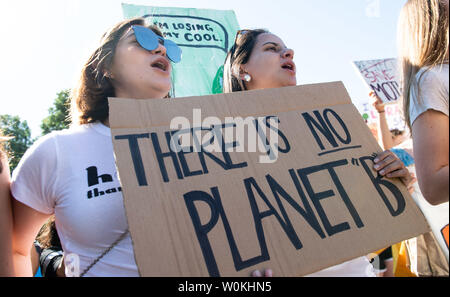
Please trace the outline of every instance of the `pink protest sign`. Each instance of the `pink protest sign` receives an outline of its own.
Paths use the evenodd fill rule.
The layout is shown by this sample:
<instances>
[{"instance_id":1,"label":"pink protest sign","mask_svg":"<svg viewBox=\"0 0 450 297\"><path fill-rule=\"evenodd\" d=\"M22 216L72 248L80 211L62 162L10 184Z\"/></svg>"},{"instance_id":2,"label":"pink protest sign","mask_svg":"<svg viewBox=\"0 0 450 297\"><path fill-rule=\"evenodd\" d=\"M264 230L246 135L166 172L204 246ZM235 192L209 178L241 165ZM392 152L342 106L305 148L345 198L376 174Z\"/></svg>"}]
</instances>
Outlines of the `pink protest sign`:
<instances>
[{"instance_id":1,"label":"pink protest sign","mask_svg":"<svg viewBox=\"0 0 450 297\"><path fill-rule=\"evenodd\" d=\"M353 63L356 67L366 83L377 95L385 104L397 102L401 95L401 90L397 72L397 60L393 58L385 59L359 61L354 61Z\"/></svg>"}]
</instances>

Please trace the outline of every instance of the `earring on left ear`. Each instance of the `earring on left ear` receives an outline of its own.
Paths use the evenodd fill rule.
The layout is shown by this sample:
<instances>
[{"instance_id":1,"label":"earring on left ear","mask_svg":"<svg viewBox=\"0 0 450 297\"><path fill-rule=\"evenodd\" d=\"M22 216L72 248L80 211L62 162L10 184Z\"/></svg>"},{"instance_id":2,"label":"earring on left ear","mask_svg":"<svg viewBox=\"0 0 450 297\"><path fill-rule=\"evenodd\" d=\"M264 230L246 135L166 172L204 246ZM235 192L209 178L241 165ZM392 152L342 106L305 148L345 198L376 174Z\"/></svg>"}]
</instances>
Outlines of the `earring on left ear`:
<instances>
[{"instance_id":1,"label":"earring on left ear","mask_svg":"<svg viewBox=\"0 0 450 297\"><path fill-rule=\"evenodd\" d=\"M251 77L249 74L245 74L244 76L244 80L247 82L250 82L252 78Z\"/></svg>"}]
</instances>

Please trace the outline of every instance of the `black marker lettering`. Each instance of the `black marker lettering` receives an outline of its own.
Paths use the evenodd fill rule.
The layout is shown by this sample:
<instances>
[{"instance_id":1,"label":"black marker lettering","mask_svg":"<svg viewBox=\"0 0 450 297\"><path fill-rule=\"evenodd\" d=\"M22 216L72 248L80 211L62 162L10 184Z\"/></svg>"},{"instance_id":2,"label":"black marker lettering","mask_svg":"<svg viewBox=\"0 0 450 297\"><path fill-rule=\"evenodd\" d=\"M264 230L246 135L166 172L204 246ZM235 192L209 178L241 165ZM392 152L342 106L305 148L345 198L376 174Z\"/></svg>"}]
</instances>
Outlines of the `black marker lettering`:
<instances>
[{"instance_id":1,"label":"black marker lettering","mask_svg":"<svg viewBox=\"0 0 450 297\"><path fill-rule=\"evenodd\" d=\"M331 109L325 109L323 113L324 115L325 120L335 136L339 139L339 141L345 144L349 144L351 141L351 136L344 122L339 116L336 112ZM337 132L334 128L329 119L328 115L330 112L339 123L344 131L346 135L346 139L342 138Z\"/></svg>"},{"instance_id":2,"label":"black marker lettering","mask_svg":"<svg viewBox=\"0 0 450 297\"><path fill-rule=\"evenodd\" d=\"M314 114L319 122L319 123L309 114L305 112L306 113L302 113L302 115L306 122L309 128L317 143L322 150L326 150L321 140L316 131L316 129L323 135L324 135L330 144L334 147L338 147L338 145L330 130L319 112L320 111L314 111Z\"/></svg>"},{"instance_id":3,"label":"black marker lettering","mask_svg":"<svg viewBox=\"0 0 450 297\"><path fill-rule=\"evenodd\" d=\"M360 217L349 198L340 182L334 169L334 167L342 166L348 164L347 160L341 160L298 170L298 174L302 181L308 194L313 202L316 209L329 236L331 236L337 233L350 229L349 223L344 222L334 226L331 225L319 200L335 196L335 194L332 190L316 193L313 189L308 177L310 174L324 170L328 170L329 173L335 185L339 192L341 197L354 220L358 228L360 228L364 226Z\"/></svg>"},{"instance_id":4,"label":"black marker lettering","mask_svg":"<svg viewBox=\"0 0 450 297\"><path fill-rule=\"evenodd\" d=\"M279 195L283 198L300 214L317 233L322 239L326 237L305 195L301 187L300 182L297 177L294 170L290 168L289 172L293 181L297 191L303 204L304 208L300 207L300 205L279 185L270 175L266 175L266 178L270 186L274 196L279 204L281 209L281 203Z\"/></svg>"},{"instance_id":5,"label":"black marker lettering","mask_svg":"<svg viewBox=\"0 0 450 297\"><path fill-rule=\"evenodd\" d=\"M239 271L270 259L265 243L264 238L260 239L260 235L258 232L258 239L261 245L261 240L264 240L264 246L261 246L261 251L262 255L243 261L239 251L221 201L221 198L217 187L211 188L212 196L208 193L201 191L193 191L184 195L185 202L196 232L197 238L201 247L205 262L209 273L211 277L219 277L220 275L210 242L207 235L215 226L220 218L221 218L225 231L234 263L236 271ZM203 201L209 205L211 212L211 217L208 223L202 225L197 209L194 203L196 201Z\"/></svg>"},{"instance_id":6,"label":"black marker lettering","mask_svg":"<svg viewBox=\"0 0 450 297\"><path fill-rule=\"evenodd\" d=\"M404 197L399 189L392 183L385 179L380 175L374 176L371 169L367 163L368 159L373 162L374 157L366 156L359 159L365 170L389 211L392 216L395 217L401 214L405 210L406 202ZM380 185L384 185L394 196L397 202L397 209L395 209L391 203L382 189Z\"/></svg>"},{"instance_id":7,"label":"black marker lettering","mask_svg":"<svg viewBox=\"0 0 450 297\"><path fill-rule=\"evenodd\" d=\"M199 175L203 174L202 170L192 171L194 172L191 171L186 160L185 155L190 154L194 152L193 146L189 146L191 147L184 147L177 153L183 171L184 177L187 177ZM174 134L180 135L180 131L171 131L172 137L172 141L175 141L174 136ZM180 142L179 144L180 139L178 139L178 146L180 146Z\"/></svg>"},{"instance_id":8,"label":"black marker lettering","mask_svg":"<svg viewBox=\"0 0 450 297\"><path fill-rule=\"evenodd\" d=\"M278 117L274 116L267 116L265 119L266 126L270 129L276 132L283 141L285 146L284 148L280 148L278 145L278 151L282 153L288 153L291 149L289 142L287 138L281 130L276 127L273 127L270 123L270 119L274 117L279 125L280 121Z\"/></svg>"},{"instance_id":9,"label":"black marker lettering","mask_svg":"<svg viewBox=\"0 0 450 297\"><path fill-rule=\"evenodd\" d=\"M178 162L177 153L173 152L170 145L171 141L171 132L165 132L167 144L169 148L169 152L163 153L156 133L151 133L151 137L154 149L159 165L162 177L164 182L169 182L169 179L166 167L164 162L164 158L170 157L172 160L178 179L183 179L183 175L180 166Z\"/></svg>"},{"instance_id":10,"label":"black marker lettering","mask_svg":"<svg viewBox=\"0 0 450 297\"><path fill-rule=\"evenodd\" d=\"M280 210L284 219L284 221L269 201L263 192L257 184L254 178L246 178L244 182L252 211L259 240L262 247L262 251L266 251L267 248L265 240L264 231L262 225L262 219L274 215L277 220L284 231L294 246L297 250L302 248L303 246L298 237L286 213L284 208L276 194L275 196L280 207ZM270 210L260 212L256 202L255 196L252 188L254 188L260 197L268 207ZM268 180L272 179L268 176Z\"/></svg>"},{"instance_id":11,"label":"black marker lettering","mask_svg":"<svg viewBox=\"0 0 450 297\"><path fill-rule=\"evenodd\" d=\"M138 134L124 135L116 136L115 139L120 140L124 139L128 139L130 151L135 171L139 186L148 186L144 167L139 147L138 140L140 138L149 138L149 133L144 134Z\"/></svg>"}]
</instances>

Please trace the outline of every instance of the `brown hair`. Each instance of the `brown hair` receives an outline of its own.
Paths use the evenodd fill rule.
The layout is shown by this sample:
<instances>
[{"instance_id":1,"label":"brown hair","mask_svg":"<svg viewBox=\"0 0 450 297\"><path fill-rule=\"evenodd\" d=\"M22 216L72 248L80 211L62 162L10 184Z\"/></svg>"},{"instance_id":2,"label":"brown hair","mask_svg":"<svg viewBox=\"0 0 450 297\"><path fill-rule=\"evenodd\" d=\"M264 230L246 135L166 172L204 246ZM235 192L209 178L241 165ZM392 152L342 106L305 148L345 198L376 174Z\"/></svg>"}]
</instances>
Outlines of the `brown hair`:
<instances>
[{"instance_id":1,"label":"brown hair","mask_svg":"<svg viewBox=\"0 0 450 297\"><path fill-rule=\"evenodd\" d=\"M396 127L395 129L391 129L390 131L393 137L395 136L399 136L403 135L405 131L397 129Z\"/></svg>"},{"instance_id":2,"label":"brown hair","mask_svg":"<svg viewBox=\"0 0 450 297\"><path fill-rule=\"evenodd\" d=\"M399 20L398 27L399 60L403 93L403 111L406 123L411 131L410 115L409 112L411 91L413 88L419 99L420 92L418 85L420 78L415 78L420 69L424 67L430 68L441 64L448 63L449 33L449 23L448 8L443 0L409 0L402 9Z\"/></svg>"},{"instance_id":3,"label":"brown hair","mask_svg":"<svg viewBox=\"0 0 450 297\"><path fill-rule=\"evenodd\" d=\"M236 40L234 44L231 48L227 55L224 66L224 74L223 89L224 93L229 93L239 91L247 90L245 84L239 77L240 70L240 66L248 62L257 40L257 37L261 34L265 33L269 33L269 31L262 29L255 29L251 30L242 30L237 33Z\"/></svg>"},{"instance_id":4,"label":"brown hair","mask_svg":"<svg viewBox=\"0 0 450 297\"><path fill-rule=\"evenodd\" d=\"M103 122L108 119L109 115L108 97L115 97L115 91L111 80L107 75L112 65L115 51L120 39L132 25L138 25L145 26L145 19L141 18L136 18L120 22L104 34L100 42L99 46L90 57L83 67L77 87L71 91L71 116L73 124L85 124L99 121ZM158 35L162 37L161 31L155 26L146 26Z\"/></svg>"},{"instance_id":5,"label":"brown hair","mask_svg":"<svg viewBox=\"0 0 450 297\"><path fill-rule=\"evenodd\" d=\"M48 220L41 228L36 238L36 239L43 250L44 249L53 248L62 249L62 248L58 234L56 228L55 220L55 216L53 214Z\"/></svg>"}]
</instances>

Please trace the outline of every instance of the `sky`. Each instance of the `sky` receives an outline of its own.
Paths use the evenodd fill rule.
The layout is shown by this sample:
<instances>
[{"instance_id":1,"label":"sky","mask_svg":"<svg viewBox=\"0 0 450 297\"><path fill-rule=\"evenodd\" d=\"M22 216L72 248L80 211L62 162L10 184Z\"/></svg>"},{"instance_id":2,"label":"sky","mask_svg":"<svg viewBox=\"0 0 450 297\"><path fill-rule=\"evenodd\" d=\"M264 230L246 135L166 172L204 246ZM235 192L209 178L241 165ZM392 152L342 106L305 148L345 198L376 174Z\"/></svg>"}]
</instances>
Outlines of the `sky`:
<instances>
[{"instance_id":1,"label":"sky","mask_svg":"<svg viewBox=\"0 0 450 297\"><path fill-rule=\"evenodd\" d=\"M241 28L266 28L281 38L287 46L295 50L294 60L297 66L297 84L307 84L342 80L354 104L361 112L363 104L367 102L369 90L350 62L357 60L367 60L396 57L396 30L399 13L406 0L286 0L282 1L264 0L167 0L163 1L153 0L13 0L0 2L0 35L2 39L0 47L0 114L18 115L22 120L26 120L32 131L32 137L38 137L41 133L40 126L42 119L46 117L59 91L74 87L82 66L104 32L110 27L123 19L121 3L152 6L234 10L239 24Z\"/></svg>"}]
</instances>

